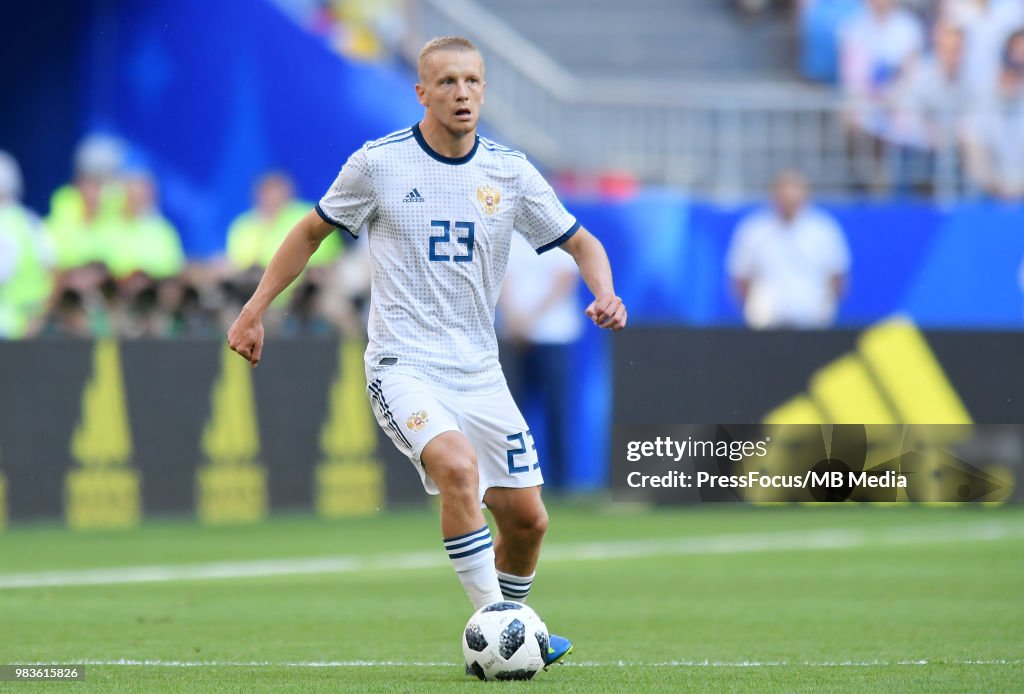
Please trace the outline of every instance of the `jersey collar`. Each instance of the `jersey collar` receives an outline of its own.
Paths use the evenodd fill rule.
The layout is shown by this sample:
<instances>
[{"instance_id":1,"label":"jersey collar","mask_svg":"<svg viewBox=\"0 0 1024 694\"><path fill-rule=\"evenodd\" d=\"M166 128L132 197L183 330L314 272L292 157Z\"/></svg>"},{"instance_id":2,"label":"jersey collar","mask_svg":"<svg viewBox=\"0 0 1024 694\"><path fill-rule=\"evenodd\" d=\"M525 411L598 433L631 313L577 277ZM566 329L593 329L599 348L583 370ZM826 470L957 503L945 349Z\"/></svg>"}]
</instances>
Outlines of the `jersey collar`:
<instances>
[{"instance_id":1,"label":"jersey collar","mask_svg":"<svg viewBox=\"0 0 1024 694\"><path fill-rule=\"evenodd\" d=\"M422 134L418 122L412 126L412 132L416 141L424 152L436 160L442 163L454 165L459 165L467 163L472 159L476 152L479 144L479 134L475 138L473 146L467 154L461 157L449 157L441 154L432 149L426 141Z\"/></svg>"}]
</instances>

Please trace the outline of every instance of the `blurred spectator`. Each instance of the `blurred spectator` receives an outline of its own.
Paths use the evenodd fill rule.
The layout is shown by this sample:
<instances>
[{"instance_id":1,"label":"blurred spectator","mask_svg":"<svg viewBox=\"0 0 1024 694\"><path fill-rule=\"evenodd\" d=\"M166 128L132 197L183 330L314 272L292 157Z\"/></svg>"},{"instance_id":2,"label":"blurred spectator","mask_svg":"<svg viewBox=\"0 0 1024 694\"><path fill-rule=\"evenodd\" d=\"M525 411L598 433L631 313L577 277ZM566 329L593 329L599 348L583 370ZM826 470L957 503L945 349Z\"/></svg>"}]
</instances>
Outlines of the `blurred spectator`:
<instances>
[{"instance_id":1,"label":"blurred spectator","mask_svg":"<svg viewBox=\"0 0 1024 694\"><path fill-rule=\"evenodd\" d=\"M107 311L108 300L116 298L116 289L106 267L106 260L110 257L114 240L109 231L121 214L124 204L124 191L119 178L124 162L126 147L120 139L106 135L90 135L79 144L74 157L74 181L58 189L51 197L49 214L46 219L46 227L55 255L57 269L55 315L51 316L49 330L83 337L112 334L112 328Z\"/></svg>"},{"instance_id":2,"label":"blurred spectator","mask_svg":"<svg viewBox=\"0 0 1024 694\"><path fill-rule=\"evenodd\" d=\"M964 31L957 25L941 22L935 26L933 34L933 53L913 66L898 88L899 110L895 119L893 135L899 142L931 151L955 146L961 114L979 99L978 89L968 80L964 67Z\"/></svg>"},{"instance_id":3,"label":"blurred spectator","mask_svg":"<svg viewBox=\"0 0 1024 694\"><path fill-rule=\"evenodd\" d=\"M331 0L332 12L336 20L334 41L338 51L349 57L364 60L380 60L388 56L390 52L396 49L404 31L403 0Z\"/></svg>"},{"instance_id":4,"label":"blurred spectator","mask_svg":"<svg viewBox=\"0 0 1024 694\"><path fill-rule=\"evenodd\" d=\"M890 114L895 86L921 52L924 44L922 27L914 15L899 7L897 0L865 0L863 9L852 16L840 27L839 38L841 57L841 83L846 101L845 123L850 130L855 164L866 183L875 188L888 188L890 174L885 157L885 144L893 135Z\"/></svg>"},{"instance_id":5,"label":"blurred spectator","mask_svg":"<svg viewBox=\"0 0 1024 694\"><path fill-rule=\"evenodd\" d=\"M932 27L938 20L941 13L941 0L895 0L906 9L916 15L922 27Z\"/></svg>"},{"instance_id":6,"label":"blurred spectator","mask_svg":"<svg viewBox=\"0 0 1024 694\"><path fill-rule=\"evenodd\" d=\"M523 407L537 406L542 414L542 429L534 425L533 434L544 470L545 483L556 487L562 484L569 453L565 432L565 419L571 408L564 406L570 368L569 349L582 333L582 310L576 294L580 276L571 255L557 249L538 255L522 235L513 233L507 271L499 302L501 334L510 345L511 361L504 366L515 374L511 380L516 401Z\"/></svg>"},{"instance_id":7,"label":"blurred spectator","mask_svg":"<svg viewBox=\"0 0 1024 694\"><path fill-rule=\"evenodd\" d=\"M107 254L104 260L117 285L117 295L111 302L119 312L117 332L125 337L162 336L172 330L172 318L182 299L182 290L178 285L178 277L185 265L185 258L178 232L162 215L158 209L156 183L148 173L139 171L130 174L123 180L124 208L119 216L106 222L103 232L106 236Z\"/></svg>"},{"instance_id":8,"label":"blurred spectator","mask_svg":"<svg viewBox=\"0 0 1024 694\"><path fill-rule=\"evenodd\" d=\"M223 272L232 301L225 308L230 315L253 294L266 266L281 243L295 224L313 209L313 204L295 199L291 179L282 172L269 172L259 179L254 189L255 206L234 220L228 230L226 254L227 266ZM290 307L291 318L299 323L288 328L308 329L318 312L318 300L326 274L324 268L338 259L342 249L340 235L334 232L325 239L310 261L303 282L293 285L274 302L274 310L268 316L268 328L271 332L281 329L285 310Z\"/></svg>"},{"instance_id":9,"label":"blurred spectator","mask_svg":"<svg viewBox=\"0 0 1024 694\"><path fill-rule=\"evenodd\" d=\"M966 42L965 71L967 81L985 91L996 89L1000 69L1001 50L1010 34L1024 26L1024 3L1020 0L946 0L942 9L942 17L944 21L964 28Z\"/></svg>"},{"instance_id":10,"label":"blurred spectator","mask_svg":"<svg viewBox=\"0 0 1024 694\"><path fill-rule=\"evenodd\" d=\"M405 17L408 12L407 0L277 0L278 4L301 24L314 33L328 37L333 48L346 57L366 61L382 60L397 50L405 30Z\"/></svg>"},{"instance_id":11,"label":"blurred spectator","mask_svg":"<svg viewBox=\"0 0 1024 694\"><path fill-rule=\"evenodd\" d=\"M17 161L7 152L0 151L0 339L14 339L33 334L39 327L52 287L49 267L52 260L39 218L20 203L22 192L22 177Z\"/></svg>"},{"instance_id":12,"label":"blurred spectator","mask_svg":"<svg viewBox=\"0 0 1024 694\"><path fill-rule=\"evenodd\" d=\"M886 96L898 78L921 52L924 44L922 28L914 16L898 6L897 0L865 0L863 9L849 18L839 29L839 40L841 48L841 82L846 95L856 102L877 103ZM865 129L874 132L877 126L866 113L861 122Z\"/></svg>"},{"instance_id":13,"label":"blurred spectator","mask_svg":"<svg viewBox=\"0 0 1024 694\"><path fill-rule=\"evenodd\" d=\"M965 130L965 147L968 172L974 185L989 196L1004 200L1024 199L1024 30L1018 30L1007 39L1003 53L1003 60L996 91L969 117Z\"/></svg>"},{"instance_id":14,"label":"blurred spectator","mask_svg":"<svg viewBox=\"0 0 1024 694\"><path fill-rule=\"evenodd\" d=\"M801 74L808 79L835 83L838 77L838 62L837 37L840 27L862 7L862 0L802 0L800 8L801 60Z\"/></svg>"},{"instance_id":15,"label":"blurred spectator","mask_svg":"<svg viewBox=\"0 0 1024 694\"><path fill-rule=\"evenodd\" d=\"M119 139L104 135L90 135L78 145L74 160L75 177L72 183L61 186L51 197L47 226L53 242L59 270L65 271L83 268L102 261L106 254L105 239L101 228L103 223L119 216L125 202L119 179L125 156L125 145Z\"/></svg>"},{"instance_id":16,"label":"blurred spectator","mask_svg":"<svg viewBox=\"0 0 1024 694\"><path fill-rule=\"evenodd\" d=\"M261 270L266 267L276 250L292 227L313 208L312 204L299 201L293 198L293 184L286 174L279 172L268 172L257 181L254 188L254 207L238 216L231 224L228 231L226 252L229 263L235 272L242 272L253 269Z\"/></svg>"},{"instance_id":17,"label":"blurred spectator","mask_svg":"<svg viewBox=\"0 0 1024 694\"><path fill-rule=\"evenodd\" d=\"M841 229L830 215L809 205L809 184L799 172L789 171L777 175L773 190L773 209L755 212L740 222L727 254L727 271L742 305L747 324L753 328L825 328L833 323L839 298L844 291L850 263L849 251Z\"/></svg>"},{"instance_id":18,"label":"blurred spectator","mask_svg":"<svg viewBox=\"0 0 1024 694\"><path fill-rule=\"evenodd\" d=\"M320 310L326 319L338 329L342 334L365 337L367 325L372 274L372 263L369 252L368 234L360 234L359 238L351 241L329 274L321 296L330 297L329 301L320 301Z\"/></svg>"},{"instance_id":19,"label":"blurred spectator","mask_svg":"<svg viewBox=\"0 0 1024 694\"><path fill-rule=\"evenodd\" d=\"M113 222L109 231L117 238L106 261L115 279L122 280L138 274L157 281L178 275L185 267L185 258L178 232L161 213L158 206L156 183L148 172L134 172L124 179L124 205L123 214Z\"/></svg>"}]
</instances>

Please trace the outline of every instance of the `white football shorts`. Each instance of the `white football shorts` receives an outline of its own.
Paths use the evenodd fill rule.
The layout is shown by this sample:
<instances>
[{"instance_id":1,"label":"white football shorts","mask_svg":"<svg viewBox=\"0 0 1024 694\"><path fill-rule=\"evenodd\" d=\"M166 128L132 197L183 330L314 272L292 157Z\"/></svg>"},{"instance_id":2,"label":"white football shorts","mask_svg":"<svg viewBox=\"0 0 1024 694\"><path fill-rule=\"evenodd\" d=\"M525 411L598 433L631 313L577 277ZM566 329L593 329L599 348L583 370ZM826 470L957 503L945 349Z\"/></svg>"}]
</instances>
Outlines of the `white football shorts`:
<instances>
[{"instance_id":1,"label":"white football shorts","mask_svg":"<svg viewBox=\"0 0 1024 694\"><path fill-rule=\"evenodd\" d=\"M367 389L378 424L402 453L408 457L415 467L427 492L436 495L440 491L426 473L420 459L424 447L436 436L447 431L460 431L468 438L477 455L481 501L488 487L522 488L543 485L543 478L532 436L506 385L496 392L480 395L450 391L404 373L383 373L369 382Z\"/></svg>"}]
</instances>

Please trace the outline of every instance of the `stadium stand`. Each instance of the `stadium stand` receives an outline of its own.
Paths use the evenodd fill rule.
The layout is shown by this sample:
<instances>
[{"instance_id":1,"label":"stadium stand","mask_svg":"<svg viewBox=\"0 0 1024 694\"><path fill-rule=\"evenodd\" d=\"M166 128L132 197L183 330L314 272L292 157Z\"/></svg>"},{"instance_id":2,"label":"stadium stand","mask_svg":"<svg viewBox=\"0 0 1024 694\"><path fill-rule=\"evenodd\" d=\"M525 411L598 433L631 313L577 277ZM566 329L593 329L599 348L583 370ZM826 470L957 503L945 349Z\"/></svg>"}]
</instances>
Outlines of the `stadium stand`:
<instances>
[{"instance_id":1,"label":"stadium stand","mask_svg":"<svg viewBox=\"0 0 1024 694\"><path fill-rule=\"evenodd\" d=\"M719 0L641 0L627 4L616 0L563 0L554 3L543 0L528 0L512 3L495 0L480 0L479 4L580 78L611 78L706 81L729 79L740 82L791 81L795 46L793 25L784 11L766 12L754 21L743 21L732 3Z\"/></svg>"},{"instance_id":2,"label":"stadium stand","mask_svg":"<svg viewBox=\"0 0 1024 694\"><path fill-rule=\"evenodd\" d=\"M854 259L850 294L838 311L837 325L857 325L901 308L932 324L1008 325L1019 321L1018 244L995 229L1007 211L984 203L993 196L1015 201L1017 189L992 185L977 135L971 168L960 165L959 126L941 104L982 102L982 97L960 98L958 61L1000 63L993 41L1015 28L1014 0L903 3L929 43L937 36L937 57L922 56L888 79L886 96L871 103L886 118L886 128L856 141L849 116L864 106L834 85L804 81L797 49L810 24L818 34L804 49L821 50L820 62L837 61L844 28L877 2L739 3L651 0L625 5L610 0L502 3L495 0L419 0L409 12L394 3L229 0L214 7L158 1L142 12L104 5L95 20L124 30L94 34L83 21L83 44L133 70L114 70L101 60L81 67L83 87L95 96L80 117L82 132L117 132L126 146L120 170L102 175L98 215L107 231L118 226L132 169L142 171L159 197L152 205L178 234L189 261L179 273L133 273L123 253L105 252L111 233L84 235L74 220L85 178L53 192L51 205L39 205L37 161L29 159L25 201L47 222L58 281L47 320L35 320L11 334L216 335L245 294L221 272L229 226L249 205L252 182L263 171L280 169L294 179L297 199L316 200L348 153L363 142L416 120L420 109L409 96L410 60L425 38L440 34L465 33L481 44L488 60L487 132L523 150L561 185L575 212L598 228L608 219L649 239L643 250L608 239L623 270L622 282L636 297L635 320L741 325L742 319L721 270L729 235L780 170L795 167L813 181L817 198L830 205L849 235ZM980 245L1001 250L988 264L1000 271L961 285L958 295L900 278L911 269L926 278L957 276L956 260ZM302 320L280 322L285 334L354 328L359 308L320 316L314 294L303 295ZM189 84L173 76L191 70L216 47L236 57L232 62L204 64L210 79ZM251 36L276 36L274 52L255 52L249 38L218 31L244 20ZM873 208L863 198L939 200L943 207L918 202ZM72 179L69 150L47 176ZM1019 71L1010 55L999 71L1010 85ZM368 31L380 31L377 42L337 40ZM83 258L73 259L80 238L95 240ZM686 195L655 192L662 185L685 190ZM941 21L934 33L923 30L928 19ZM978 205L946 205L977 198Z\"/></svg>"}]
</instances>

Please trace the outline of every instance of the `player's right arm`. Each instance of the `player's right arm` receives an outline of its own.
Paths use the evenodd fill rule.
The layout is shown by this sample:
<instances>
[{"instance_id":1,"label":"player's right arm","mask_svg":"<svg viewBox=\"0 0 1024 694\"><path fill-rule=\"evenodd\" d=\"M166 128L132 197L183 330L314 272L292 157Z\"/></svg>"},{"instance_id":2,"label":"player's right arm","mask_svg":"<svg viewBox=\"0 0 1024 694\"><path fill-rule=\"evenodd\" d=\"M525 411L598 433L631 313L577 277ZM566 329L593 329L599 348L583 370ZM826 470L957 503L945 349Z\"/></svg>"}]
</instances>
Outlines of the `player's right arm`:
<instances>
[{"instance_id":1,"label":"player's right arm","mask_svg":"<svg viewBox=\"0 0 1024 694\"><path fill-rule=\"evenodd\" d=\"M273 256L254 294L245 305L226 335L231 349L241 355L254 367L259 363L263 344L264 334L262 319L264 313L273 300L293 282L304 270L310 258L325 238L333 231L334 227L326 223L315 211L311 211L293 227Z\"/></svg>"},{"instance_id":2,"label":"player's right arm","mask_svg":"<svg viewBox=\"0 0 1024 694\"><path fill-rule=\"evenodd\" d=\"M299 276L322 241L335 229L342 229L354 236L376 208L376 199L371 168L364 147L352 154L339 173L331 187L313 210L295 225L273 256L252 298L248 301L228 333L228 345L254 367L259 363L264 337L262 316L273 300Z\"/></svg>"}]
</instances>

